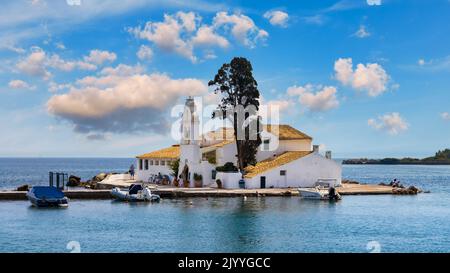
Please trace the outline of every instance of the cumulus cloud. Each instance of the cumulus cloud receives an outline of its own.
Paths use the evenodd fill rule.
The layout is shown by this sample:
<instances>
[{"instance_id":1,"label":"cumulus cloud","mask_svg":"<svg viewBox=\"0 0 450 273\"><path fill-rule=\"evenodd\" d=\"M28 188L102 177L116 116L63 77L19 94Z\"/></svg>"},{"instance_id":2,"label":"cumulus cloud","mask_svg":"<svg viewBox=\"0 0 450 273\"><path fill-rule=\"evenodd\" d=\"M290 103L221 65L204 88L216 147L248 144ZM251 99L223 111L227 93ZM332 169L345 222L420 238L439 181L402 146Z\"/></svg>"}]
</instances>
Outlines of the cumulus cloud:
<instances>
[{"instance_id":1,"label":"cumulus cloud","mask_svg":"<svg viewBox=\"0 0 450 273\"><path fill-rule=\"evenodd\" d=\"M156 73L150 74L138 73L130 74L130 67L122 67L103 71L99 76L79 81L78 86L73 88L67 93L52 96L47 103L48 112L73 124L75 131L83 133L103 133L107 132L122 133L141 131L164 133L168 129L167 112L177 99L183 96L204 94L208 91L206 84L197 79L172 79L168 75Z\"/></svg>"},{"instance_id":2,"label":"cumulus cloud","mask_svg":"<svg viewBox=\"0 0 450 273\"><path fill-rule=\"evenodd\" d=\"M311 111L319 112L328 110L339 107L339 102L336 96L337 90L334 86L325 86L308 84L304 86L293 86L288 88L286 93L290 96L297 97L300 104L304 106Z\"/></svg>"},{"instance_id":3,"label":"cumulus cloud","mask_svg":"<svg viewBox=\"0 0 450 273\"><path fill-rule=\"evenodd\" d=\"M97 65L101 65L106 62L111 62L115 61L117 57L115 53L107 51L95 49L96 50L91 50L89 55L84 57L85 62L90 63L96 64Z\"/></svg>"},{"instance_id":4,"label":"cumulus cloud","mask_svg":"<svg viewBox=\"0 0 450 273\"><path fill-rule=\"evenodd\" d=\"M194 45L205 46L218 46L223 48L227 48L229 45L229 41L225 38L215 33L213 27L204 25L199 28L195 36L196 37L193 37L192 41Z\"/></svg>"},{"instance_id":5,"label":"cumulus cloud","mask_svg":"<svg viewBox=\"0 0 450 273\"><path fill-rule=\"evenodd\" d=\"M165 14L163 21L157 22L148 21L144 26L128 28L128 32L135 36L136 38L146 40L154 44L158 48L164 51L175 53L188 59L194 62L198 61L195 51L196 47L215 47L226 48L231 44L225 36L229 31L236 40L244 45L251 47L255 46L256 42L263 40L268 37L268 33L257 27L251 18L242 14L229 14L226 12L218 12L213 19L211 24L202 23L202 18L193 12L178 12L175 14ZM219 34L220 31L224 34Z\"/></svg>"},{"instance_id":6,"label":"cumulus cloud","mask_svg":"<svg viewBox=\"0 0 450 273\"><path fill-rule=\"evenodd\" d=\"M271 24L276 26L287 27L287 24L289 17L288 13L282 11L276 10L274 11L270 11L266 12L263 16L264 18L268 19Z\"/></svg>"},{"instance_id":7,"label":"cumulus cloud","mask_svg":"<svg viewBox=\"0 0 450 273\"><path fill-rule=\"evenodd\" d=\"M230 26L232 34L236 40L245 45L250 47L254 47L257 41L266 39L268 37L268 33L265 30L259 29L251 18L243 14L230 14L230 15L226 12L218 12L213 20L213 26L217 28Z\"/></svg>"},{"instance_id":8,"label":"cumulus cloud","mask_svg":"<svg viewBox=\"0 0 450 273\"><path fill-rule=\"evenodd\" d=\"M450 113L446 112L442 112L444 113L441 113L441 118L444 120L450 120Z\"/></svg>"},{"instance_id":9,"label":"cumulus cloud","mask_svg":"<svg viewBox=\"0 0 450 273\"><path fill-rule=\"evenodd\" d=\"M389 113L382 116L379 116L378 119L373 119L373 118L368 120L368 125L373 128L377 130L380 130L385 131L392 135L396 135L400 133L401 132L405 131L409 128L409 124L401 117L399 113L395 112L391 113Z\"/></svg>"},{"instance_id":10,"label":"cumulus cloud","mask_svg":"<svg viewBox=\"0 0 450 273\"><path fill-rule=\"evenodd\" d=\"M27 82L20 80L11 80L8 84L9 87L15 89L26 89L31 90L35 89L35 86L30 86Z\"/></svg>"},{"instance_id":11,"label":"cumulus cloud","mask_svg":"<svg viewBox=\"0 0 450 273\"><path fill-rule=\"evenodd\" d=\"M143 45L141 45L137 53L136 52L137 57L141 60L151 60L153 56L153 52L151 48L147 46Z\"/></svg>"},{"instance_id":12,"label":"cumulus cloud","mask_svg":"<svg viewBox=\"0 0 450 273\"><path fill-rule=\"evenodd\" d=\"M354 71L353 69L352 58L341 58L335 61L334 67L335 73L335 78L339 81L344 85L350 86L355 89L367 91L368 95L373 97L377 96L381 94L387 90L387 84L389 79L388 75L381 65L374 63L363 64L359 63Z\"/></svg>"},{"instance_id":13,"label":"cumulus cloud","mask_svg":"<svg viewBox=\"0 0 450 273\"><path fill-rule=\"evenodd\" d=\"M371 35L367 29L366 26L362 25L360 25L359 29L354 33L354 37L355 36L359 38L365 38L370 36Z\"/></svg>"},{"instance_id":14,"label":"cumulus cloud","mask_svg":"<svg viewBox=\"0 0 450 273\"><path fill-rule=\"evenodd\" d=\"M154 43L159 48L168 52L174 52L189 59L193 62L197 60L193 53L192 45L187 41L183 39L182 34L188 33L193 31L192 28L196 26L191 24L193 22L187 22L187 18L191 16L183 12L179 12L175 15L164 14L164 21L160 22L147 22L143 28L139 27L131 28L127 31L134 34L138 38L147 40ZM195 15L194 13L190 12L189 14Z\"/></svg>"},{"instance_id":15,"label":"cumulus cloud","mask_svg":"<svg viewBox=\"0 0 450 273\"><path fill-rule=\"evenodd\" d=\"M47 81L53 74L48 69L53 69L66 72L70 72L76 69L92 71L98 69L97 65L101 65L105 62L110 61L114 61L116 58L116 54L106 51L92 50L88 56L84 56L82 60L66 60L62 58L57 54L48 54L42 49L38 47L32 47L29 55L18 62L16 66L19 72L32 76L40 77Z\"/></svg>"},{"instance_id":16,"label":"cumulus cloud","mask_svg":"<svg viewBox=\"0 0 450 273\"><path fill-rule=\"evenodd\" d=\"M63 60L59 55L55 54L52 55L52 56L47 59L46 65L52 68L67 72L69 72L77 68L81 70L96 70L97 66L93 64L87 62L81 61L71 61Z\"/></svg>"},{"instance_id":17,"label":"cumulus cloud","mask_svg":"<svg viewBox=\"0 0 450 273\"><path fill-rule=\"evenodd\" d=\"M31 53L24 59L18 62L16 66L19 71L23 73L28 75L40 77L44 79L50 78L51 74L46 68L46 62L47 58L46 54L42 49L38 48L33 48Z\"/></svg>"},{"instance_id":18,"label":"cumulus cloud","mask_svg":"<svg viewBox=\"0 0 450 273\"><path fill-rule=\"evenodd\" d=\"M59 92L59 91L68 89L72 88L72 85L70 84L60 84L53 81L51 81L48 86L48 91L52 93Z\"/></svg>"}]
</instances>

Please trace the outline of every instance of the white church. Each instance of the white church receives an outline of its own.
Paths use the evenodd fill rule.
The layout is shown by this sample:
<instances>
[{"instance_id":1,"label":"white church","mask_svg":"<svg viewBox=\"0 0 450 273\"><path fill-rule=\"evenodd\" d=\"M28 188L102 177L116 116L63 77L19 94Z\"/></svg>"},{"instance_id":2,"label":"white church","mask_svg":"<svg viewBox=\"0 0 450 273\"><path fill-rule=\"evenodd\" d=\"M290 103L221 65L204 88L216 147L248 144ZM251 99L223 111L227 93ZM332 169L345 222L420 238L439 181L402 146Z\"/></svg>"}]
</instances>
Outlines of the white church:
<instances>
[{"instance_id":1,"label":"white church","mask_svg":"<svg viewBox=\"0 0 450 273\"><path fill-rule=\"evenodd\" d=\"M341 165L331 158L331 152L327 151L323 157L319 152L319 146L312 144L312 137L288 125L264 125L261 134L262 143L259 148L256 157L258 163L254 166L248 166L243 173L232 171L217 171L216 168L230 162L237 167L237 151L234 139L233 128L221 128L199 136L199 120L196 114L194 98L187 98L182 120L180 144L137 156L136 180L140 181L149 182L156 176L167 176L171 182L175 179L170 166L173 161L180 160L179 165L178 178L182 187L184 181L191 187L217 187L218 183L224 188L264 188L313 187L318 182L325 183L335 187L341 185Z\"/></svg>"}]
</instances>

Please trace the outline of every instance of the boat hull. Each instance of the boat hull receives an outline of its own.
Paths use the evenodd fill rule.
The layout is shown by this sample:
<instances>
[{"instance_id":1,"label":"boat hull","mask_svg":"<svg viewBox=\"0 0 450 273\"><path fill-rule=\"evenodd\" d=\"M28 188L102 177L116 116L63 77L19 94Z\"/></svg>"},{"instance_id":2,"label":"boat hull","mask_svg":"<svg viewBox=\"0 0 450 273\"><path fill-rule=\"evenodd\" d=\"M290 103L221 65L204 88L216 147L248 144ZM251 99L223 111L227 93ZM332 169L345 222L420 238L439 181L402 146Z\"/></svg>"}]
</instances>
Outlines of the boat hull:
<instances>
[{"instance_id":1,"label":"boat hull","mask_svg":"<svg viewBox=\"0 0 450 273\"><path fill-rule=\"evenodd\" d=\"M39 186L34 186L28 191L26 196L33 206L38 207L68 207L68 198L64 196L64 193L59 189L53 187Z\"/></svg>"},{"instance_id":2,"label":"boat hull","mask_svg":"<svg viewBox=\"0 0 450 273\"><path fill-rule=\"evenodd\" d=\"M36 207L68 207L68 198L66 197L59 199L42 199L34 197L34 196L29 195L27 196L32 205Z\"/></svg>"},{"instance_id":3,"label":"boat hull","mask_svg":"<svg viewBox=\"0 0 450 273\"><path fill-rule=\"evenodd\" d=\"M322 191L314 189L299 189L300 196L305 199L322 200L328 200L328 194Z\"/></svg>"},{"instance_id":4,"label":"boat hull","mask_svg":"<svg viewBox=\"0 0 450 273\"><path fill-rule=\"evenodd\" d=\"M119 188L113 188L111 192L112 197L117 200L121 201L132 202L156 202L160 201L160 196L155 194L150 194L150 196L139 193L137 194L130 194L126 191L118 189Z\"/></svg>"}]
</instances>

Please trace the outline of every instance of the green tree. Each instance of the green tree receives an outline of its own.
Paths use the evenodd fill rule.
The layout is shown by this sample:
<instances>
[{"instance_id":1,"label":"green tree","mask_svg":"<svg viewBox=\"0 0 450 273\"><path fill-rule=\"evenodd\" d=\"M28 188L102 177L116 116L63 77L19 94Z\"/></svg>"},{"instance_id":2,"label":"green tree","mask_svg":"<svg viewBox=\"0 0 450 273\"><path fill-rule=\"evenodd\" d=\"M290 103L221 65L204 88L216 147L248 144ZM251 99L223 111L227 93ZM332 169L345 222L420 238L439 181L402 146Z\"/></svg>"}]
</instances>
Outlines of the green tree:
<instances>
[{"instance_id":1,"label":"green tree","mask_svg":"<svg viewBox=\"0 0 450 273\"><path fill-rule=\"evenodd\" d=\"M235 139L237 150L238 167L242 172L246 166L256 164L256 152L261 143L260 132L261 132L260 119L258 114L260 93L258 89L257 82L254 78L252 72L253 71L251 63L245 58L239 57L235 57L228 63L223 64L215 76L213 80L209 81L208 86L215 86L214 93L220 93L222 98L217 110L213 114L213 118L218 117L229 120L233 123Z\"/></svg>"},{"instance_id":2,"label":"green tree","mask_svg":"<svg viewBox=\"0 0 450 273\"><path fill-rule=\"evenodd\" d=\"M177 160L173 161L170 162L169 166L172 171L172 173L171 174L176 178L174 179L178 179L178 175L179 169L180 159L178 158Z\"/></svg>"}]
</instances>

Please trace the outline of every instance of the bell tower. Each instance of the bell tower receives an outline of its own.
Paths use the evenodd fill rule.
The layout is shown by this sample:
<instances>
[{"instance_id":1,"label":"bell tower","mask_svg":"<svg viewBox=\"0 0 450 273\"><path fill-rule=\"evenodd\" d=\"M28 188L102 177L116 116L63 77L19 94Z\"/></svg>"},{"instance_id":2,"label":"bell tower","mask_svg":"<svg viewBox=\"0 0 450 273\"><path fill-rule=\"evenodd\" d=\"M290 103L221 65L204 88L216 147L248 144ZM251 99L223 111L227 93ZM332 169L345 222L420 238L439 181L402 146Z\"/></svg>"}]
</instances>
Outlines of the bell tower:
<instances>
[{"instance_id":1,"label":"bell tower","mask_svg":"<svg viewBox=\"0 0 450 273\"><path fill-rule=\"evenodd\" d=\"M181 127L180 154L180 158L179 173L181 178L185 181L189 181L192 186L193 184L193 173L201 173L201 162L200 139L200 129L199 118L194 99L189 96L186 100L182 118Z\"/></svg>"}]
</instances>

